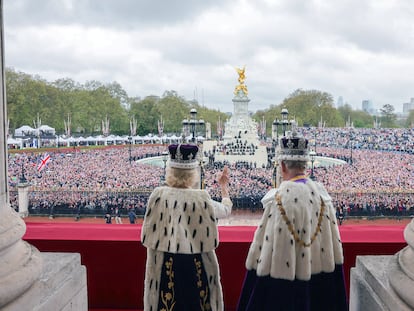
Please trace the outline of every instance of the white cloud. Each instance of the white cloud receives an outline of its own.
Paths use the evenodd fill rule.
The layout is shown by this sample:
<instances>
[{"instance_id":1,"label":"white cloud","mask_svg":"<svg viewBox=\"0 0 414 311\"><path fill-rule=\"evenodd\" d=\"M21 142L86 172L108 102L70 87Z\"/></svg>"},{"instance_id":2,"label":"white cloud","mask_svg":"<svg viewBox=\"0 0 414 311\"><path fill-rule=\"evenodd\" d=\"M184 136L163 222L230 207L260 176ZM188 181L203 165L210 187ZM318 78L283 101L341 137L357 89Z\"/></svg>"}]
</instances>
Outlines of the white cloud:
<instances>
[{"instance_id":1,"label":"white cloud","mask_svg":"<svg viewBox=\"0 0 414 311\"><path fill-rule=\"evenodd\" d=\"M371 99L378 108L391 103L398 110L414 95L410 78L414 69L414 25L412 21L414 10L410 0L358 1L286 0L192 1L176 0L172 1L88 0L43 1L41 5L30 0L5 0L4 8L6 43L6 65L31 74L37 74L50 81L67 76L81 83L91 79L106 82L118 81L131 96L161 95L166 90L174 90L188 99L195 97L207 106L225 111L232 111L233 90L238 81L235 67L246 66L246 82L249 92L251 110L263 109L272 104L278 104L296 88L316 89L330 93L335 99L340 96L356 108L360 108L362 99Z\"/></svg>"}]
</instances>

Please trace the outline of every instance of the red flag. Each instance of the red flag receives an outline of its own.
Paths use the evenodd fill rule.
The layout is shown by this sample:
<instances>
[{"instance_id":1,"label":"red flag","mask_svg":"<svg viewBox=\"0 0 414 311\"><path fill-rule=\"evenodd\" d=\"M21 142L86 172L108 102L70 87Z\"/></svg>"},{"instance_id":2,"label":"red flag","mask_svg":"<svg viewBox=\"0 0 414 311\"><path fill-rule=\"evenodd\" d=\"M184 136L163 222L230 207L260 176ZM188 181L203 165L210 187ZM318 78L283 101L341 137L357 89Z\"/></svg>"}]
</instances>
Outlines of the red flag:
<instances>
[{"instance_id":1,"label":"red flag","mask_svg":"<svg viewBox=\"0 0 414 311\"><path fill-rule=\"evenodd\" d=\"M39 164L37 168L38 172L40 172L46 165L50 160L50 155L46 153L45 155Z\"/></svg>"}]
</instances>

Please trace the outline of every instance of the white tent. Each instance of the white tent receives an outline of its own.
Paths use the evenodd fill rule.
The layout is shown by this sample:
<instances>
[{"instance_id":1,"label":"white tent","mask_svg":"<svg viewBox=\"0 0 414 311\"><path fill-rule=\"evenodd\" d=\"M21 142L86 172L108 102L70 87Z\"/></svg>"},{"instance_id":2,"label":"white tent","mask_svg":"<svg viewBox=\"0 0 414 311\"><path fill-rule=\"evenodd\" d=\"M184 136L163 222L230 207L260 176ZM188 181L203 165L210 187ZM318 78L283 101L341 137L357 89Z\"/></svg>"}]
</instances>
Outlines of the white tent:
<instances>
[{"instance_id":1,"label":"white tent","mask_svg":"<svg viewBox=\"0 0 414 311\"><path fill-rule=\"evenodd\" d=\"M36 130L33 128L27 125L24 125L19 128L15 129L15 131L14 136L18 136L19 137L29 135L34 135L36 134Z\"/></svg>"},{"instance_id":2,"label":"white tent","mask_svg":"<svg viewBox=\"0 0 414 311\"><path fill-rule=\"evenodd\" d=\"M41 125L37 130L37 131L42 132L45 134L50 135L55 135L56 133L55 129L47 125Z\"/></svg>"},{"instance_id":3,"label":"white tent","mask_svg":"<svg viewBox=\"0 0 414 311\"><path fill-rule=\"evenodd\" d=\"M12 146L19 147L21 149L23 145L23 141L20 139L16 139L9 137L7 140L7 144L8 146Z\"/></svg>"}]
</instances>

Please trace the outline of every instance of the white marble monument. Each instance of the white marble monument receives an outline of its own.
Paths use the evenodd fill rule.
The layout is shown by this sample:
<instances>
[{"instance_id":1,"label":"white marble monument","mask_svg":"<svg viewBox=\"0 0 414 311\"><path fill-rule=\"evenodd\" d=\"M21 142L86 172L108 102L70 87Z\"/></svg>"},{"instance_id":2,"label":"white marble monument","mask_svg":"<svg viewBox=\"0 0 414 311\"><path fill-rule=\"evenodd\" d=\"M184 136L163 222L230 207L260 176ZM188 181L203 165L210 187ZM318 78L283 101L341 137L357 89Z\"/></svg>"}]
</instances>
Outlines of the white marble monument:
<instances>
[{"instance_id":1,"label":"white marble monument","mask_svg":"<svg viewBox=\"0 0 414 311\"><path fill-rule=\"evenodd\" d=\"M248 90L245 84L245 68L236 68L239 76L238 80L239 84L235 87L234 96L232 100L234 109L233 114L224 124L224 133L221 141L207 141L204 143L203 150L208 151L215 150L215 161L228 161L230 164L238 161L245 161L251 163L255 163L257 167L267 166L267 153L266 146L261 144L259 140L258 129L258 124L250 117L248 107L250 100L248 97Z\"/></svg>"}]
</instances>

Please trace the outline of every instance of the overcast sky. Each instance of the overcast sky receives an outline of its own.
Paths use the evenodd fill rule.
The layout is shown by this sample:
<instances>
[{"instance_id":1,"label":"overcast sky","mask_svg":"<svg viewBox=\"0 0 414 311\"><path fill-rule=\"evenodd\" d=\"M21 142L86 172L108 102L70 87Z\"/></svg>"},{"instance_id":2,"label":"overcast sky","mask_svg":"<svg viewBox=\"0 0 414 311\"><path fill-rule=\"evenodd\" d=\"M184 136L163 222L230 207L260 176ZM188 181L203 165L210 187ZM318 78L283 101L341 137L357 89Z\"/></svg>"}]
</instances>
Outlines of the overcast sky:
<instances>
[{"instance_id":1,"label":"overcast sky","mask_svg":"<svg viewBox=\"0 0 414 311\"><path fill-rule=\"evenodd\" d=\"M299 88L306 90L314 89L330 93L336 102L340 96L355 108L360 109L362 100L370 98L377 109L389 103L402 112L402 104L414 97L414 4L411 0L201 0L4 0L5 49L6 65L22 72L39 75L50 82L67 77L81 83L95 79L104 83L116 81L132 96L162 95L165 90L174 90L189 100L194 98L207 107L227 112L233 110L232 99L238 76L235 68L246 66L246 82L250 99L249 110L267 109L271 104L280 104L290 93Z\"/></svg>"}]
</instances>

